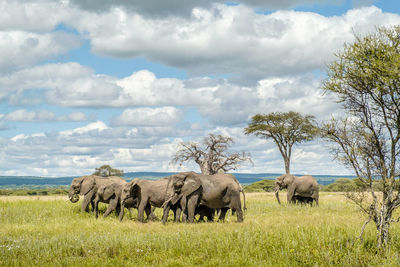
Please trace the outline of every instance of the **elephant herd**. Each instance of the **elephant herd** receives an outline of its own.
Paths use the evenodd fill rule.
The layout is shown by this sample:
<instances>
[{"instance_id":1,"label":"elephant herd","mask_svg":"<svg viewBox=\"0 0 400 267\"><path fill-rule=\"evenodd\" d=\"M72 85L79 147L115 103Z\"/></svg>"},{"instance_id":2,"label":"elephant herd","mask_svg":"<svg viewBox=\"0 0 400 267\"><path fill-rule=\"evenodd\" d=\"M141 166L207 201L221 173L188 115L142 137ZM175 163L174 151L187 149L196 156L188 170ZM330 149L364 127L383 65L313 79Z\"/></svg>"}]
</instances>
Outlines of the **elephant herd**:
<instances>
[{"instance_id":1,"label":"elephant herd","mask_svg":"<svg viewBox=\"0 0 400 267\"><path fill-rule=\"evenodd\" d=\"M233 214L236 211L238 223L243 221L243 212L240 197L240 192L245 197L242 187L234 176L227 174L204 175L193 172L182 172L155 181L140 179L136 178L129 182L117 176L103 177L93 175L76 178L72 181L69 192L69 200L74 203L79 200L79 194L84 196L81 207L82 211L88 211L90 203L96 215L98 218L98 208L99 202L108 203L108 207L103 216L106 217L114 210L119 216L120 221L122 221L125 208L137 208L138 212L138 221L145 222L144 213L149 221L157 218L153 212L155 208L163 208L162 222L165 223L171 210L174 212L174 220L179 221L182 216L182 221L194 222L195 215L200 214L200 220L204 220L204 216L209 221L213 221L214 215L218 209L220 213L219 220L224 220L227 210L231 209Z\"/></svg>"},{"instance_id":2,"label":"elephant herd","mask_svg":"<svg viewBox=\"0 0 400 267\"><path fill-rule=\"evenodd\" d=\"M69 200L74 203L79 200L79 194L84 196L81 206L82 211L88 211L90 203L97 219L99 202L110 204L102 217L106 217L114 210L119 216L119 220L122 221L125 209L138 208L138 221L145 222L144 213L149 221L158 219L154 213L154 208L163 208L162 222L166 223L170 211L174 212L174 221L194 222L196 215L200 215L199 221L204 221L205 216L208 221L213 221L215 213L219 211L219 220L223 221L228 210L232 209L232 214L236 213L238 222L243 222L243 213L240 196L242 192L244 200L244 210L246 210L245 195L242 187L233 175L227 174L204 175L193 172L181 172L155 181L136 178L129 182L117 176L103 177L93 175L76 178L72 181L69 192ZM278 191L287 187L288 203L307 203L311 204L314 200L318 206L318 184L312 176L297 177L286 173L275 180L275 195L280 204Z\"/></svg>"}]
</instances>

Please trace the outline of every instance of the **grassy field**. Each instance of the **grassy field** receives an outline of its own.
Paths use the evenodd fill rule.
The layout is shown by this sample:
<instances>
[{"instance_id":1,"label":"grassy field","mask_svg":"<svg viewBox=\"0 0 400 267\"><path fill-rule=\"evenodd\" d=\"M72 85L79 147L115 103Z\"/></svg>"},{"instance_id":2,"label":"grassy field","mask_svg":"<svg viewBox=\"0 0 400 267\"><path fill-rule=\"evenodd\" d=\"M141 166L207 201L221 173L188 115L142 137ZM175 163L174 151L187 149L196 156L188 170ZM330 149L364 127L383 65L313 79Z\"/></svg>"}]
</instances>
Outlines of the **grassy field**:
<instances>
[{"instance_id":1,"label":"grassy field","mask_svg":"<svg viewBox=\"0 0 400 267\"><path fill-rule=\"evenodd\" d=\"M362 244L357 238L364 220L358 209L338 193L321 193L319 207L278 205L272 193L248 193L247 198L248 209L244 223L236 223L236 216L229 215L225 223L178 224L169 222L166 226L157 221L143 224L136 222L136 211L132 212L132 216L126 216L121 224L114 215L96 220L92 214L81 213L79 204L70 203L65 196L0 197L0 266L192 266L196 265L209 266L395 266L400 264L400 226L393 224L391 230L392 236L390 249L385 252L376 252L374 227L371 223L365 231L365 240ZM158 208L155 213L160 217L162 211ZM280 199L285 199L284 193Z\"/></svg>"}]
</instances>

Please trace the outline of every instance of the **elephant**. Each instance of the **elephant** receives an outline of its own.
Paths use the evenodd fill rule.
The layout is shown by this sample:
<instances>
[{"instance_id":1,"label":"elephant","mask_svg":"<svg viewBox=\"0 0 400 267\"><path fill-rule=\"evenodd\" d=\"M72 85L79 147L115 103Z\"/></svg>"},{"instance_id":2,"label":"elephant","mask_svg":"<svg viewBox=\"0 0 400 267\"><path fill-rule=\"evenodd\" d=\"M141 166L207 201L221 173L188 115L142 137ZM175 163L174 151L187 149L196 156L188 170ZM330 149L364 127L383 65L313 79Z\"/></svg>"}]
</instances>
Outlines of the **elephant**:
<instances>
[{"instance_id":1,"label":"elephant","mask_svg":"<svg viewBox=\"0 0 400 267\"><path fill-rule=\"evenodd\" d=\"M216 209L208 208L209 207L203 205L199 205L195 210L195 216L200 215L198 222L205 222L204 217L207 217L207 221L209 222L214 221L214 215L216 211ZM173 211L174 215L174 222L179 222L182 211L181 201L180 201L174 205L170 204L169 209L165 213L168 218L168 215L169 210ZM187 214L183 213L182 219L183 223L187 221Z\"/></svg>"},{"instance_id":2,"label":"elephant","mask_svg":"<svg viewBox=\"0 0 400 267\"><path fill-rule=\"evenodd\" d=\"M214 221L214 217L216 210L217 209L206 207L208 206L203 205L199 205L195 210L195 216L198 215L200 215L198 222L205 222L204 217L206 217L208 222L212 222Z\"/></svg>"},{"instance_id":3,"label":"elephant","mask_svg":"<svg viewBox=\"0 0 400 267\"><path fill-rule=\"evenodd\" d=\"M164 200L165 192L168 182L168 178L164 178L154 181L135 178L130 182L123 186L121 197L121 208L123 208L127 199L131 197L138 199L138 222L144 222L144 212L146 212L147 218L153 220L157 218L153 215L152 217L151 206L159 208L163 206Z\"/></svg>"},{"instance_id":4,"label":"elephant","mask_svg":"<svg viewBox=\"0 0 400 267\"><path fill-rule=\"evenodd\" d=\"M106 184L99 187L97 191L96 196L94 200L95 207L95 211L96 219L98 216L98 206L99 202L109 203L108 207L106 211L103 216L105 219L112 211L116 211L117 215L121 216L120 221L122 220L124 214L121 210L121 195L123 186L128 183L125 181L120 182L115 182L110 184ZM124 207L129 209L132 208L137 208L137 199L132 198L128 198L125 202Z\"/></svg>"},{"instance_id":5,"label":"elephant","mask_svg":"<svg viewBox=\"0 0 400 267\"><path fill-rule=\"evenodd\" d=\"M292 199L294 203L299 204L309 204L311 205L314 199L311 197L305 197L298 195L294 195Z\"/></svg>"},{"instance_id":6,"label":"elephant","mask_svg":"<svg viewBox=\"0 0 400 267\"><path fill-rule=\"evenodd\" d=\"M289 174L285 174L276 178L275 183L275 195L280 205L279 193L279 189L280 190L287 188L287 199L288 203L295 203L297 197L293 196L304 197L310 197L314 202L315 200L317 207L319 203L319 186L317 182L313 176L307 175L299 177Z\"/></svg>"},{"instance_id":7,"label":"elephant","mask_svg":"<svg viewBox=\"0 0 400 267\"><path fill-rule=\"evenodd\" d=\"M89 204L93 205L92 206L92 210L94 210L94 199L97 191L99 187L106 184L110 184L116 182L121 182L126 181L120 177L114 176L107 177L107 178L94 175L84 176L77 178L73 179L70 187L69 194L69 198L72 203L76 203L79 199L79 195L83 195L84 197L81 207L82 212L88 211Z\"/></svg>"},{"instance_id":8,"label":"elephant","mask_svg":"<svg viewBox=\"0 0 400 267\"><path fill-rule=\"evenodd\" d=\"M168 183L165 196L164 211L162 221L164 223L166 222L168 215L169 207L180 201L184 215L188 217L189 222L193 223L196 209L199 205L203 205L209 208L215 209L220 208L221 212L220 219L223 220L225 216L226 212L229 208L237 212L237 222L243 222L243 212L241 207L240 194L241 186L233 176L228 174L222 174L208 175L198 174L194 172L182 172L168 177Z\"/></svg>"}]
</instances>

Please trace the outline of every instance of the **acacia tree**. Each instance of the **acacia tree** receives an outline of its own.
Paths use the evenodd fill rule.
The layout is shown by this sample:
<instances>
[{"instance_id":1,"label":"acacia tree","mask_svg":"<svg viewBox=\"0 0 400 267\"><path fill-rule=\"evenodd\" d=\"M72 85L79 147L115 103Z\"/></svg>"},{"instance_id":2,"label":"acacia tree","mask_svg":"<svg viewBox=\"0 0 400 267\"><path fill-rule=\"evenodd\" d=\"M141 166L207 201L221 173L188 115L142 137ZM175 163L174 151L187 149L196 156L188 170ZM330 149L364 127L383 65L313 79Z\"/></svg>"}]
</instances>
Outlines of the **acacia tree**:
<instances>
[{"instance_id":1,"label":"acacia tree","mask_svg":"<svg viewBox=\"0 0 400 267\"><path fill-rule=\"evenodd\" d=\"M122 176L124 175L124 171L122 170L112 168L110 165L102 165L101 167L97 168L95 168L96 171L92 174L95 175L104 177L115 176Z\"/></svg>"},{"instance_id":2,"label":"acacia tree","mask_svg":"<svg viewBox=\"0 0 400 267\"><path fill-rule=\"evenodd\" d=\"M285 171L288 175L290 172L290 161L292 153L292 149L295 144L301 143L307 141L311 141L318 133L318 129L315 125L315 120L314 116L308 115L304 116L297 112L289 111L291 112L275 112L267 114L258 114L252 117L252 121L248 125L243 132L247 135L253 134L262 138L268 139L272 139L278 147L281 154L284 160Z\"/></svg>"},{"instance_id":3,"label":"acacia tree","mask_svg":"<svg viewBox=\"0 0 400 267\"><path fill-rule=\"evenodd\" d=\"M328 76L323 85L324 91L335 94L348 115L346 119L333 119L322 127L322 133L325 139L333 143L332 152L335 158L353 170L363 185L368 189L367 193L357 192L346 195L355 202L368 217L361 230L360 239L366 226L371 220L375 223L377 231L377 246L382 248L388 246L390 225L393 220L393 213L400 205L400 198L398 184L395 180L399 178L400 132L400 26L391 28L378 28L375 32L364 37L356 36L354 42L350 44L345 44L343 51L336 55L338 59L328 66ZM377 192L376 184L380 184L381 192Z\"/></svg>"},{"instance_id":4,"label":"acacia tree","mask_svg":"<svg viewBox=\"0 0 400 267\"><path fill-rule=\"evenodd\" d=\"M235 170L239 168L243 162L248 161L252 162L249 153L242 152L240 153L229 153L228 150L233 142L233 138L220 135L210 134L200 142L182 142L172 161L175 164L179 163L181 166L184 162L193 161L199 165L202 174L208 175L212 175L222 171L222 172L226 172L230 170Z\"/></svg>"}]
</instances>

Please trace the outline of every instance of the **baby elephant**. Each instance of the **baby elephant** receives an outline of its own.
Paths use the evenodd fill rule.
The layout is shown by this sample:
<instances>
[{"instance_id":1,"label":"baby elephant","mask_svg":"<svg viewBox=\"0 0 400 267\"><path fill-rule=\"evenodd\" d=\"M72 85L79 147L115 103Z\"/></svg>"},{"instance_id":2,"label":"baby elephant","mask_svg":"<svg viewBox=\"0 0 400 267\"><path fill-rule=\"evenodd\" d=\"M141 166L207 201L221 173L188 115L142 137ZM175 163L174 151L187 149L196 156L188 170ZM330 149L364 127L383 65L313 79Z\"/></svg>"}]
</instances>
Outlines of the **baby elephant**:
<instances>
[{"instance_id":1,"label":"baby elephant","mask_svg":"<svg viewBox=\"0 0 400 267\"><path fill-rule=\"evenodd\" d=\"M96 192L96 196L94 201L95 211L95 215L98 219L98 203L101 202L105 203L109 203L108 207L106 211L103 216L104 218L108 216L111 212L115 210L117 215L120 214L121 208L121 194L123 185L127 182L123 183L114 183L101 186ZM137 199L129 198L125 201L125 207L129 209L132 208L137 208Z\"/></svg>"},{"instance_id":2,"label":"baby elephant","mask_svg":"<svg viewBox=\"0 0 400 267\"><path fill-rule=\"evenodd\" d=\"M200 216L198 222L205 222L204 217L206 217L208 222L212 222L214 221L214 217L216 209L207 207L207 206L204 205L200 205L196 207L195 211L195 215L199 214Z\"/></svg>"},{"instance_id":3,"label":"baby elephant","mask_svg":"<svg viewBox=\"0 0 400 267\"><path fill-rule=\"evenodd\" d=\"M312 205L314 199L311 197L306 197L298 195L294 195L292 198L293 203L298 204L304 205L308 204Z\"/></svg>"}]
</instances>

